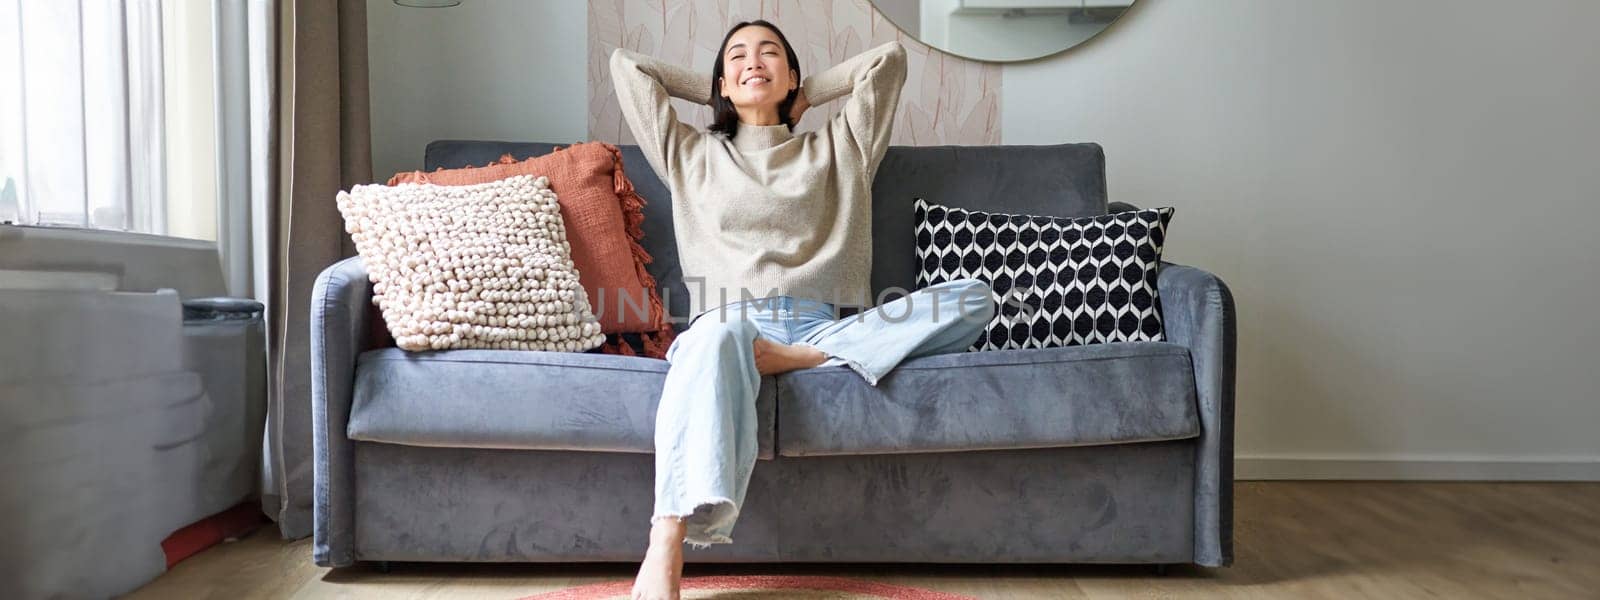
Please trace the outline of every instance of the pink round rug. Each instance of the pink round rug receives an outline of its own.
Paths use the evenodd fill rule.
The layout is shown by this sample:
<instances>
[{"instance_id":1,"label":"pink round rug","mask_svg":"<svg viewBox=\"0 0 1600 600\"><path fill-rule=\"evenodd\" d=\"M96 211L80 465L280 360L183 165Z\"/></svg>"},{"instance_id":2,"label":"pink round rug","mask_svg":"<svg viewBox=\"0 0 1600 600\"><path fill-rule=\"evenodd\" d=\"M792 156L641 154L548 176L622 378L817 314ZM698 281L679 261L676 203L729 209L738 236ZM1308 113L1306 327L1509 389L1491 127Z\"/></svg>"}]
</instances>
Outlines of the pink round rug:
<instances>
[{"instance_id":1,"label":"pink round rug","mask_svg":"<svg viewBox=\"0 0 1600 600\"><path fill-rule=\"evenodd\" d=\"M680 586L683 600L712 599L729 592L736 592L739 598L754 598L765 597L801 600L976 600L968 596L839 577L813 576L742 576L725 576L684 577ZM526 597L520 600L628 600L633 581L616 582L588 585Z\"/></svg>"}]
</instances>

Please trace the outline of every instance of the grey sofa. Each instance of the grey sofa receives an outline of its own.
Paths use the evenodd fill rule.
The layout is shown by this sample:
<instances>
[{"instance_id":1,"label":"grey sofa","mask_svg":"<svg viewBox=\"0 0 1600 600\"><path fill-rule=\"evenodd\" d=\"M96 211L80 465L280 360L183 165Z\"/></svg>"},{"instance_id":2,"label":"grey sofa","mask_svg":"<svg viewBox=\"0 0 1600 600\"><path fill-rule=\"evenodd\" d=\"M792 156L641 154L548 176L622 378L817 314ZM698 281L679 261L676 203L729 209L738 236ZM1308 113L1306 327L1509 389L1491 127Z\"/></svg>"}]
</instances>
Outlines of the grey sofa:
<instances>
[{"instance_id":1,"label":"grey sofa","mask_svg":"<svg viewBox=\"0 0 1600 600\"><path fill-rule=\"evenodd\" d=\"M1230 291L1217 277L1192 267L1163 263L1158 282L1168 341L950 354L908 360L873 389L845 366L819 367L763 379L759 395L759 457L731 543L686 553L690 562L927 562L1126 563L1228 565L1232 557L1232 448L1236 324ZM393 348L367 349L371 286L359 257L329 266L315 284L312 306L316 564L339 567L363 561L637 561L645 550L653 500L653 427L666 361L593 353L462 350L410 353ZM966 208L1072 216L1107 213L1103 151L1095 143L1044 146L892 147L874 183L874 290L915 287L912 197ZM670 196L635 146L622 146L627 173L648 202L644 240L673 316L689 314L670 220ZM519 158L549 152L552 144L440 141L427 146L426 168L484 164L508 152Z\"/></svg>"}]
</instances>

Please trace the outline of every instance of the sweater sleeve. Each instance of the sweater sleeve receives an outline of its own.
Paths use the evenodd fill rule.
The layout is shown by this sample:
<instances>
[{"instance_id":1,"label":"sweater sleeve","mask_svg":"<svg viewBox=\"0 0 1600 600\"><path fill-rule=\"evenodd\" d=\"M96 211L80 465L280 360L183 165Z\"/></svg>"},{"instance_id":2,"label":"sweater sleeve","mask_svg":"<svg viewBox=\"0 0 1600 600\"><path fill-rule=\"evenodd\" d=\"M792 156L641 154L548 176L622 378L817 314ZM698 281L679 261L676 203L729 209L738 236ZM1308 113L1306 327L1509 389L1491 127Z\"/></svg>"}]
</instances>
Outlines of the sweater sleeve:
<instances>
[{"instance_id":1,"label":"sweater sleeve","mask_svg":"<svg viewBox=\"0 0 1600 600\"><path fill-rule=\"evenodd\" d=\"M907 76L906 55L903 45L896 40L870 49L805 79L802 85L808 101L813 105L820 105L846 95L850 96L840 111L831 118L828 127L838 139L849 140L859 153L870 174L874 171L887 149L901 91Z\"/></svg>"},{"instance_id":2,"label":"sweater sleeve","mask_svg":"<svg viewBox=\"0 0 1600 600\"><path fill-rule=\"evenodd\" d=\"M642 152L660 177L665 181L685 157L698 153L702 138L701 131L679 120L669 98L678 97L700 104L709 103L711 90L710 77L632 50L617 47L610 59L611 74L623 116L628 123Z\"/></svg>"}]
</instances>

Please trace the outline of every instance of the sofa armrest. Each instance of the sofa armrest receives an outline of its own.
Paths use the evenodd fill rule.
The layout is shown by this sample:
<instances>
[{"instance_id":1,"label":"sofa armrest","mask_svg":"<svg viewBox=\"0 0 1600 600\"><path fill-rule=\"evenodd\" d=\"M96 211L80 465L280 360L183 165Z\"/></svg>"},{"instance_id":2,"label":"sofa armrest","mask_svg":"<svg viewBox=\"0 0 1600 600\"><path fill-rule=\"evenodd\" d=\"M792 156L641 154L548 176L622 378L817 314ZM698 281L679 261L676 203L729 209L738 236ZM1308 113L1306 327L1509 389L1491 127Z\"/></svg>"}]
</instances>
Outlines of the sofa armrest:
<instances>
[{"instance_id":1,"label":"sofa armrest","mask_svg":"<svg viewBox=\"0 0 1600 600\"><path fill-rule=\"evenodd\" d=\"M1163 262L1158 272L1158 291L1167 340L1189 348L1194 371L1201 430L1196 460L1195 518L1195 563L1206 566L1228 566L1232 561L1233 444L1236 349L1235 307L1230 289L1215 275L1193 267Z\"/></svg>"},{"instance_id":2,"label":"sofa armrest","mask_svg":"<svg viewBox=\"0 0 1600 600\"><path fill-rule=\"evenodd\" d=\"M312 292L310 316L311 364L315 498L313 559L317 565L336 567L354 565L354 479L353 446L346 434L352 399L356 358L366 347L372 289L366 268L360 257L352 257L331 265L318 276Z\"/></svg>"}]
</instances>

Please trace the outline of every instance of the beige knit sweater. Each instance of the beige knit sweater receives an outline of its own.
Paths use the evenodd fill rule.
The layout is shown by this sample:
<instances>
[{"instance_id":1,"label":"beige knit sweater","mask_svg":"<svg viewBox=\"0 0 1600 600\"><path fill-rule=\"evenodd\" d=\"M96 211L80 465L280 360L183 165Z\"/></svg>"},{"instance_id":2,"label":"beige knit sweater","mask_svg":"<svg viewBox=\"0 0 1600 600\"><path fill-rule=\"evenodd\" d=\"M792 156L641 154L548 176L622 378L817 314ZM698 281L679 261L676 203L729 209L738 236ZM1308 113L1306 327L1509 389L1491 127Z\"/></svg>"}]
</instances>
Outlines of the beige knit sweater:
<instances>
[{"instance_id":1,"label":"beige knit sweater","mask_svg":"<svg viewBox=\"0 0 1600 600\"><path fill-rule=\"evenodd\" d=\"M692 315L746 298L789 295L853 306L871 306L871 184L888 144L901 89L906 77L905 49L899 42L885 43L806 78L800 83L810 103L815 106L849 95L842 108L821 129L792 134L785 125L757 126L741 123L733 140L679 121L668 96L708 104L713 87L709 73L700 73L619 47L612 55L610 67L623 114L646 158L672 193L675 235Z\"/></svg>"}]
</instances>

